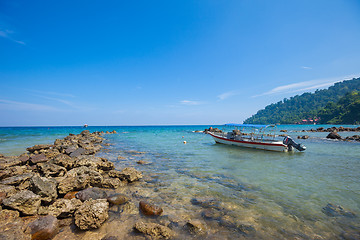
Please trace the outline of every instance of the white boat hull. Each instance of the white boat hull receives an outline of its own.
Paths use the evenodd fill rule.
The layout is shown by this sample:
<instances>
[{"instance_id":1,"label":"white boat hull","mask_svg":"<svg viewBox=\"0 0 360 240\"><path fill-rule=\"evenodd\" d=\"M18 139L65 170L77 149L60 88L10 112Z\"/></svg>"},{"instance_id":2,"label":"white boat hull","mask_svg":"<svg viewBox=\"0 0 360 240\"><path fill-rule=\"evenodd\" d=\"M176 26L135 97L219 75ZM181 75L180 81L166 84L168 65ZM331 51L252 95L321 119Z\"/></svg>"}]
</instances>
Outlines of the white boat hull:
<instances>
[{"instance_id":1,"label":"white boat hull","mask_svg":"<svg viewBox=\"0 0 360 240\"><path fill-rule=\"evenodd\" d=\"M218 143L236 146L249 148L265 150L274 151L284 152L288 152L288 146L279 141L270 141L272 142L266 141L260 141L243 139L241 140L230 139L210 133L208 133L212 136L216 143Z\"/></svg>"}]
</instances>

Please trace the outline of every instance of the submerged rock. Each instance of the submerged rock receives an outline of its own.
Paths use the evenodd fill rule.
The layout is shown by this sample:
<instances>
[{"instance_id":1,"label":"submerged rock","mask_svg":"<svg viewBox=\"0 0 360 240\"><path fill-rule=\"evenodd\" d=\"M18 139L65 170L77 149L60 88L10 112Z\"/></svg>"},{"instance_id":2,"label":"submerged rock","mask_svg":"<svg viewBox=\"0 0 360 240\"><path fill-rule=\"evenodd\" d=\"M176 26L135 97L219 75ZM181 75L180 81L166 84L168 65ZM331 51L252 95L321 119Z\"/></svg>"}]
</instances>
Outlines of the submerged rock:
<instances>
[{"instance_id":1,"label":"submerged rock","mask_svg":"<svg viewBox=\"0 0 360 240\"><path fill-rule=\"evenodd\" d=\"M99 228L107 219L108 218L108 214L109 204L106 199L102 199L94 200L91 199L86 201L79 207L75 213L75 222L76 226L80 228L81 230L85 230Z\"/></svg>"},{"instance_id":2,"label":"submerged rock","mask_svg":"<svg viewBox=\"0 0 360 240\"><path fill-rule=\"evenodd\" d=\"M32 222L28 225L28 231L30 232L32 240L47 240L51 239L58 233L59 229L59 223L56 217L49 215L42 217Z\"/></svg>"},{"instance_id":3,"label":"submerged rock","mask_svg":"<svg viewBox=\"0 0 360 240\"><path fill-rule=\"evenodd\" d=\"M206 227L205 223L202 222L198 220L189 220L185 225L184 227L189 233L193 235L197 235L204 234L206 231Z\"/></svg>"},{"instance_id":4,"label":"submerged rock","mask_svg":"<svg viewBox=\"0 0 360 240\"><path fill-rule=\"evenodd\" d=\"M165 226L159 224L153 223L145 223L141 221L139 221L134 225L134 229L141 233L151 236L151 237L168 239L172 238L175 235L173 231L169 228Z\"/></svg>"},{"instance_id":5,"label":"submerged rock","mask_svg":"<svg viewBox=\"0 0 360 240\"><path fill-rule=\"evenodd\" d=\"M107 198L108 202L114 205L120 205L126 203L130 200L126 195L122 194L116 194L112 195Z\"/></svg>"},{"instance_id":6,"label":"submerged rock","mask_svg":"<svg viewBox=\"0 0 360 240\"><path fill-rule=\"evenodd\" d=\"M326 138L333 139L342 139L342 137L336 132L330 132L327 136Z\"/></svg>"},{"instance_id":7,"label":"submerged rock","mask_svg":"<svg viewBox=\"0 0 360 240\"><path fill-rule=\"evenodd\" d=\"M41 203L41 198L40 196L35 194L31 191L27 190L24 190L17 193L10 197L3 200L3 204L6 206L19 211L25 215L32 215L36 214Z\"/></svg>"},{"instance_id":8,"label":"submerged rock","mask_svg":"<svg viewBox=\"0 0 360 240\"><path fill-rule=\"evenodd\" d=\"M163 209L159 207L148 203L144 201L140 201L139 206L139 207L141 211L144 215L153 216L157 216L162 214L163 210Z\"/></svg>"},{"instance_id":9,"label":"submerged rock","mask_svg":"<svg viewBox=\"0 0 360 240\"><path fill-rule=\"evenodd\" d=\"M342 216L346 217L353 218L357 217L356 214L350 211L345 210L342 206L338 205L333 205L335 204L328 203L322 210L322 212L331 217L337 217Z\"/></svg>"}]
</instances>

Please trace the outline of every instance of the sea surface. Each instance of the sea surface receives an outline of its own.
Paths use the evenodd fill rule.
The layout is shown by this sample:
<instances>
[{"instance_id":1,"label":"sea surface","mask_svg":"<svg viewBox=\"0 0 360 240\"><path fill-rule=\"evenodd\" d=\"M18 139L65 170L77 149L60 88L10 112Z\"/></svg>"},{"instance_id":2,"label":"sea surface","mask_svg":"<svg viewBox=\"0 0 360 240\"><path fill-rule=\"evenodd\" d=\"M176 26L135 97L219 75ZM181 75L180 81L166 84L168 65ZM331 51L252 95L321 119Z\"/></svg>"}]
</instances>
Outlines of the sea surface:
<instances>
[{"instance_id":1,"label":"sea surface","mask_svg":"<svg viewBox=\"0 0 360 240\"><path fill-rule=\"evenodd\" d=\"M255 150L216 144L210 136L196 131L211 127L205 126L135 126L87 127L91 131L109 131L116 130L118 134L104 134L108 146L99 155L113 161L118 169L130 166L142 171L145 177L142 184L137 186L139 198L147 198L163 207L165 215L171 216L169 221L177 218L179 222L197 218L206 224L208 233L205 238L216 239L357 239L360 235L360 143L331 140L326 139L327 132L300 132L301 130L322 127L332 127L325 125L281 125L277 127L277 134L284 134L279 130L288 130L287 134L307 147L306 152L285 153ZM0 132L0 153L7 155L18 155L26 151L26 147L41 144L53 143L56 138L62 138L71 133L77 134L85 129L81 127L1 127ZM341 213L336 213L327 208L328 204L339 205L343 208ZM358 134L358 132L340 132L343 137ZM147 164L137 165L138 160L144 160ZM308 135L309 139L296 139L303 135Z\"/></svg>"}]
</instances>

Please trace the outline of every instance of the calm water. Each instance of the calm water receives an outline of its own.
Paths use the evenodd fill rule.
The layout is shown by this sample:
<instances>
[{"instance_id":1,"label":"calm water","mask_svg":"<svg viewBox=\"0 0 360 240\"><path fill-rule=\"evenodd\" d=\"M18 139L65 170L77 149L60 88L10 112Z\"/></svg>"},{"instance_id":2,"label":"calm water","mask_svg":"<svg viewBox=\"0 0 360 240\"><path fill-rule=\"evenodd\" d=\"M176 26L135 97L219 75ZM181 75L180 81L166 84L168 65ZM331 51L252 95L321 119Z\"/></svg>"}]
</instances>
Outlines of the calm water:
<instances>
[{"instance_id":1,"label":"calm water","mask_svg":"<svg viewBox=\"0 0 360 240\"><path fill-rule=\"evenodd\" d=\"M137 127L88 127L90 131L108 131L116 130L119 134L104 135L110 145L106 151L99 154L115 162L116 166L120 169L126 166L132 166L144 172L145 177L143 185L138 186L140 198L148 198L162 206L167 215L185 219L190 218L200 219L205 222L215 238L220 238L299 239L349 239L359 237L360 222L358 217L352 218L343 216L331 217L323 213L322 209L329 203L340 205L346 210L360 216L360 143L335 141L324 139L328 133L304 133L292 131L319 127L321 126L298 126L287 125L278 126L278 130L287 129L290 136L307 147L307 151L300 153L281 153L247 149L215 144L210 136L192 132L196 130L202 130L210 126L171 126ZM34 144L51 143L57 138L61 138L71 133L79 133L85 129L78 127L40 127L38 128L0 128L0 153L7 155L17 155L24 152L25 148ZM218 212L204 214L204 206L194 204L194 198L202 198L211 199ZM308 140L297 140L298 135L310 135ZM241 233L238 226L252 226ZM137 165L137 160L143 160L151 164ZM343 137L360 133L340 133Z\"/></svg>"}]
</instances>

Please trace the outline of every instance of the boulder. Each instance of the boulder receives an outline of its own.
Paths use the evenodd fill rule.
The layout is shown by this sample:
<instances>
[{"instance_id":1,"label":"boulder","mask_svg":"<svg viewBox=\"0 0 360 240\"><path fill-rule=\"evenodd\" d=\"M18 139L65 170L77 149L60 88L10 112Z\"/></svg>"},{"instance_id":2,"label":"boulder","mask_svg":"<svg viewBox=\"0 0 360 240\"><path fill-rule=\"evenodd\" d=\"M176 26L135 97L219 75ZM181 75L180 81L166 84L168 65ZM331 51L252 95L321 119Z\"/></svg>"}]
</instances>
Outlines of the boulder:
<instances>
[{"instance_id":1,"label":"boulder","mask_svg":"<svg viewBox=\"0 0 360 240\"><path fill-rule=\"evenodd\" d=\"M77 157L85 153L86 150L83 148L77 148L77 149L69 154L70 157L73 158Z\"/></svg>"},{"instance_id":2,"label":"boulder","mask_svg":"<svg viewBox=\"0 0 360 240\"><path fill-rule=\"evenodd\" d=\"M114 205L121 205L128 202L130 200L126 195L122 194L116 194L112 195L107 198L108 202Z\"/></svg>"},{"instance_id":3,"label":"boulder","mask_svg":"<svg viewBox=\"0 0 360 240\"><path fill-rule=\"evenodd\" d=\"M38 163L45 162L49 161L49 160L44 153L39 154L33 155L30 158L29 163L30 161L30 164L34 165Z\"/></svg>"},{"instance_id":4,"label":"boulder","mask_svg":"<svg viewBox=\"0 0 360 240\"><path fill-rule=\"evenodd\" d=\"M326 138L333 139L341 139L342 137L336 132L330 132L327 136Z\"/></svg>"},{"instance_id":5,"label":"boulder","mask_svg":"<svg viewBox=\"0 0 360 240\"><path fill-rule=\"evenodd\" d=\"M28 225L28 229L26 231L30 233L31 235L31 239L34 240L47 240L51 239L58 233L59 229L59 223L56 217L55 217L51 215L47 215L39 218Z\"/></svg>"},{"instance_id":6,"label":"boulder","mask_svg":"<svg viewBox=\"0 0 360 240\"><path fill-rule=\"evenodd\" d=\"M39 173L46 177L61 177L65 175L67 171L66 168L52 163L46 162L45 163L41 163L37 164L37 169Z\"/></svg>"},{"instance_id":7,"label":"boulder","mask_svg":"<svg viewBox=\"0 0 360 240\"><path fill-rule=\"evenodd\" d=\"M19 165L25 164L18 158L16 157L11 156L13 157L4 157L0 159L0 170L7 169L9 167Z\"/></svg>"},{"instance_id":8,"label":"boulder","mask_svg":"<svg viewBox=\"0 0 360 240\"><path fill-rule=\"evenodd\" d=\"M67 169L68 170L72 169L74 165L75 161L75 159L73 159L67 155L63 154L59 154L61 155L56 156L53 161L54 164L61 166Z\"/></svg>"},{"instance_id":9,"label":"boulder","mask_svg":"<svg viewBox=\"0 0 360 240\"><path fill-rule=\"evenodd\" d=\"M93 156L91 155L85 155L77 158L75 162L74 167L77 167L84 166L96 169L107 171L114 169L114 165L113 163L108 161L107 159Z\"/></svg>"},{"instance_id":10,"label":"boulder","mask_svg":"<svg viewBox=\"0 0 360 240\"><path fill-rule=\"evenodd\" d=\"M31 153L34 153L32 152L43 150L49 149L54 145L48 144L41 144L39 145L35 145L31 147L27 147L29 148L25 149Z\"/></svg>"},{"instance_id":11,"label":"boulder","mask_svg":"<svg viewBox=\"0 0 360 240\"><path fill-rule=\"evenodd\" d=\"M104 180L103 181L99 187L106 188L110 188L115 189L126 185L126 182L119 180L121 179L115 178L110 178L106 177L102 179Z\"/></svg>"},{"instance_id":12,"label":"boulder","mask_svg":"<svg viewBox=\"0 0 360 240\"><path fill-rule=\"evenodd\" d=\"M58 218L65 218L72 217L75 211L81 206L82 202L78 199L74 198L75 199L57 199L53 204L48 207L48 214L51 215L52 215Z\"/></svg>"},{"instance_id":13,"label":"boulder","mask_svg":"<svg viewBox=\"0 0 360 240\"><path fill-rule=\"evenodd\" d=\"M124 180L131 183L132 182L137 181L142 178L142 174L141 172L136 170L135 168L130 167L128 168L124 168L121 172L116 170L113 170L109 171L109 176L115 178L119 178L120 180Z\"/></svg>"},{"instance_id":14,"label":"boulder","mask_svg":"<svg viewBox=\"0 0 360 240\"><path fill-rule=\"evenodd\" d=\"M13 176L15 176L23 174L27 172L27 167L25 166L12 166L0 171L0 180Z\"/></svg>"},{"instance_id":15,"label":"boulder","mask_svg":"<svg viewBox=\"0 0 360 240\"><path fill-rule=\"evenodd\" d=\"M57 195L56 182L43 177L40 177L36 175L30 179L30 190L41 197L41 200L45 203L50 203L57 198Z\"/></svg>"},{"instance_id":16,"label":"boulder","mask_svg":"<svg viewBox=\"0 0 360 240\"><path fill-rule=\"evenodd\" d=\"M14 176L3 179L0 183L4 185L12 185L17 186L21 184L22 184L30 179L34 174L32 173L24 173L26 174L17 175L19 176Z\"/></svg>"},{"instance_id":17,"label":"boulder","mask_svg":"<svg viewBox=\"0 0 360 240\"><path fill-rule=\"evenodd\" d=\"M76 210L75 215L75 225L81 229L82 230L94 229L98 228L107 220L108 216L109 203L108 203L106 199L102 199L94 200L91 199L86 201Z\"/></svg>"},{"instance_id":18,"label":"boulder","mask_svg":"<svg viewBox=\"0 0 360 240\"><path fill-rule=\"evenodd\" d=\"M98 172L90 169L91 168L86 167L82 166L84 167L75 168L67 172L63 180L61 181L60 182L58 186L58 190L60 194L65 194L71 191L80 190L84 189L90 186L96 186L102 183L103 179L102 175Z\"/></svg>"},{"instance_id":19,"label":"boulder","mask_svg":"<svg viewBox=\"0 0 360 240\"><path fill-rule=\"evenodd\" d=\"M153 223L145 223L141 221L139 221L134 225L134 229L139 232L152 237L157 238L169 239L175 236L174 232L171 229L165 226L159 224Z\"/></svg>"},{"instance_id":20,"label":"boulder","mask_svg":"<svg viewBox=\"0 0 360 240\"><path fill-rule=\"evenodd\" d=\"M85 201L91 199L95 200L98 199L106 199L107 197L107 192L97 187L91 187L93 188L89 188L82 190L75 194L75 196L76 198L82 200L80 201Z\"/></svg>"},{"instance_id":21,"label":"boulder","mask_svg":"<svg viewBox=\"0 0 360 240\"><path fill-rule=\"evenodd\" d=\"M144 215L153 216L158 216L162 214L163 210L163 209L159 207L148 203L144 201L140 201L139 206L139 208Z\"/></svg>"},{"instance_id":22,"label":"boulder","mask_svg":"<svg viewBox=\"0 0 360 240\"><path fill-rule=\"evenodd\" d=\"M41 203L41 198L40 196L35 194L31 191L27 190L23 190L15 194L10 197L3 200L3 205L19 211L25 215L32 215L36 214L39 207Z\"/></svg>"},{"instance_id":23,"label":"boulder","mask_svg":"<svg viewBox=\"0 0 360 240\"><path fill-rule=\"evenodd\" d=\"M6 195L6 197L8 197L15 194L16 192L16 188L14 186L8 185L4 185L0 184L0 192L5 193Z\"/></svg>"}]
</instances>

